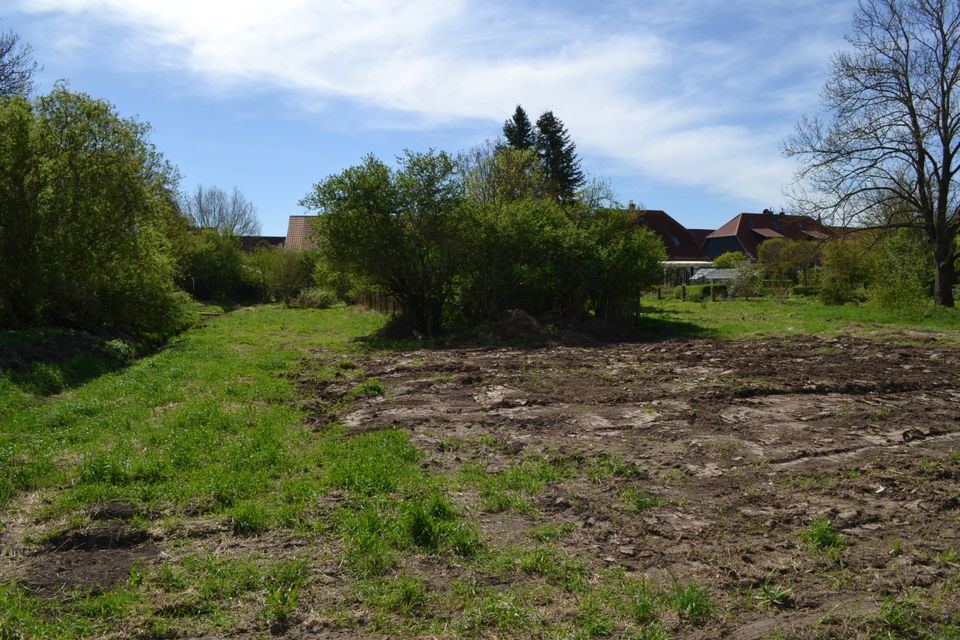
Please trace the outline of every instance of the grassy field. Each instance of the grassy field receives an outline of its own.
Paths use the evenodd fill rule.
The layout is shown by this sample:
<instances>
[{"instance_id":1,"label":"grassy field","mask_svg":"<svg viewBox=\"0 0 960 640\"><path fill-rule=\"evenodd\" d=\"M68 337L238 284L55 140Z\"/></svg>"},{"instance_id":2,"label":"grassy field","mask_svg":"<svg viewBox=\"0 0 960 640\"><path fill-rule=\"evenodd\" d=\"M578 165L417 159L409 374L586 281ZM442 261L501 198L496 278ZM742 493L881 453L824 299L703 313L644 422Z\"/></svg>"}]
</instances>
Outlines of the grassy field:
<instances>
[{"instance_id":1,"label":"grassy field","mask_svg":"<svg viewBox=\"0 0 960 640\"><path fill-rule=\"evenodd\" d=\"M383 326L384 316L347 309L318 311L262 307L233 311L183 335L158 352L121 368L109 347L96 362L78 365L75 358L0 377L0 638L189 637L210 632L254 636L308 622L312 633L332 625L365 633L409 635L601 637L615 633L644 638L672 638L668 625L695 631L701 622L730 615L705 583L655 582L629 575L615 565L597 566L557 545L571 528L545 521L519 543L505 544L481 536L477 513L536 513L529 498L552 483L582 480L601 484L640 477L640 470L614 456L536 456L503 470L464 464L455 475L431 468L406 431L391 428L357 434L335 420L320 430L304 422L308 410L297 401L307 352L320 349L326 366L307 371L319 385L333 380L345 388L334 408L389 392L378 379L368 379L356 356L370 345L358 340ZM824 308L809 302L687 303L649 300L649 330L730 338L804 333L879 332L910 325L956 340L957 313L949 312L906 318L862 308ZM666 504L639 487L625 494L625 508L637 512ZM539 605L549 601L567 612L554 620L541 617ZM468 446L490 449L499 443L479 437ZM444 587L423 578L435 570ZM476 496L477 505L464 504L462 495Z\"/></svg>"},{"instance_id":2,"label":"grassy field","mask_svg":"<svg viewBox=\"0 0 960 640\"><path fill-rule=\"evenodd\" d=\"M713 302L688 302L666 297L661 300L650 296L643 299L643 311L648 315L643 324L653 333L666 331L680 337L713 337L725 339L748 338L806 334L829 336L844 333L867 335L907 329L924 332L945 332L943 337L950 339L960 327L960 310L936 308L906 311L895 311L868 304L823 305L813 298L799 297L780 301L770 298Z\"/></svg>"}]
</instances>

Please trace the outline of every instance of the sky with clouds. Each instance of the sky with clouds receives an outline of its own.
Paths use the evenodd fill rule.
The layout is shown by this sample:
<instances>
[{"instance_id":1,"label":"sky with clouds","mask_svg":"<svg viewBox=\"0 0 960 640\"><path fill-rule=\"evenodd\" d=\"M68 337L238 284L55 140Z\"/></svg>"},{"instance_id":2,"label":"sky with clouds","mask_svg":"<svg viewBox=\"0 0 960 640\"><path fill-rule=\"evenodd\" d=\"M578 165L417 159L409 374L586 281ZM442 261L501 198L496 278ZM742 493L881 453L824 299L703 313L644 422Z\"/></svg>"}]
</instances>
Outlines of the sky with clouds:
<instances>
[{"instance_id":1,"label":"sky with clouds","mask_svg":"<svg viewBox=\"0 0 960 640\"><path fill-rule=\"evenodd\" d=\"M832 53L842 48L856 0L650 0L591 2L564 0L232 0L3 0L0 29L17 31L43 66L36 89L46 91L58 80L115 104L122 115L137 116L153 125L152 140L182 172L184 190L199 184L239 187L258 207L265 234L284 235L288 214L302 212L297 203L315 182L356 162L368 152L390 160L405 148L463 150L499 136L503 122L521 103L533 119L549 108L567 125L588 174L609 178L619 199L667 211L687 226L715 228L737 213L785 205L782 189L792 179L793 165L780 155L780 145L801 115L818 113L818 97Z\"/></svg>"}]
</instances>

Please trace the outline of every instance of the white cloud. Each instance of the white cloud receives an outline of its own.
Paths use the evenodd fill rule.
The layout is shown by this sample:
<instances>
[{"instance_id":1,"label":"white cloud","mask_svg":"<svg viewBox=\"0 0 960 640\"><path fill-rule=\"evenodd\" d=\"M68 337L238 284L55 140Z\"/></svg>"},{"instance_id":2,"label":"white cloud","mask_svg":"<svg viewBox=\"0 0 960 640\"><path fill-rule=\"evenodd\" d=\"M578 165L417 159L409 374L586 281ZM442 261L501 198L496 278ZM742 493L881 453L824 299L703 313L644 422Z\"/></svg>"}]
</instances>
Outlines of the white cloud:
<instances>
[{"instance_id":1,"label":"white cloud","mask_svg":"<svg viewBox=\"0 0 960 640\"><path fill-rule=\"evenodd\" d=\"M779 200L780 185L790 178L790 166L778 156L777 144L797 115L781 113L803 101L782 77L817 64L823 39L784 41L786 31L774 32L791 21L794 28L834 23L836 15L816 16L815 7L783 2L771 13L768 3L676 0L667 11L661 3L629 3L619 10L622 24L612 27L618 16L561 13L525 12L519 4L497 7L471 0L235 0L229 3L192 0L28 0L20 11L60 16L67 13L76 22L117 28L130 36L115 46L114 54L136 52L135 64L184 69L214 84L242 87L279 86L298 93L303 101L350 100L407 115L411 121L431 126L474 118L502 121L521 102L533 115L552 108L567 125L581 149L663 181L708 188L736 197L769 202ZM725 38L722 32L705 33L713 10L730 13L755 11L765 16L755 37Z\"/></svg>"}]
</instances>

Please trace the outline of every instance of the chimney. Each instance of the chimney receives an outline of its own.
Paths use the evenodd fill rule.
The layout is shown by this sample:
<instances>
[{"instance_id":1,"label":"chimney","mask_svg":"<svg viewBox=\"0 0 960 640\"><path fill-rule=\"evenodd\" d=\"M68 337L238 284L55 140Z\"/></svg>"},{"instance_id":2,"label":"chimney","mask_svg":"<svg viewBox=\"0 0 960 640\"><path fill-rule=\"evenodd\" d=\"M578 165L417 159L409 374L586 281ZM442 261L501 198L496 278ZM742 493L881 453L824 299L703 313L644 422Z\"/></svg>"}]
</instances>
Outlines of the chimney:
<instances>
[{"instance_id":1,"label":"chimney","mask_svg":"<svg viewBox=\"0 0 960 640\"><path fill-rule=\"evenodd\" d=\"M635 211L636 209L636 205L633 201L629 201L628 208L629 211Z\"/></svg>"}]
</instances>

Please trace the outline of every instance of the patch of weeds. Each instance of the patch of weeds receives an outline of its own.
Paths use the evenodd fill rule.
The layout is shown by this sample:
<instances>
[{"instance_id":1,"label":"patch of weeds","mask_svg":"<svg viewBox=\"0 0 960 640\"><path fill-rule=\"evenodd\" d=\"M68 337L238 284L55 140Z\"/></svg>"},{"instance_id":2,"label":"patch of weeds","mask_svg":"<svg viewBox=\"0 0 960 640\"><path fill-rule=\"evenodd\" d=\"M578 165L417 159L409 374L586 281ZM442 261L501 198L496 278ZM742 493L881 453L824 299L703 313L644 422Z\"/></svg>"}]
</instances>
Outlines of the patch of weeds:
<instances>
[{"instance_id":1,"label":"patch of weeds","mask_svg":"<svg viewBox=\"0 0 960 640\"><path fill-rule=\"evenodd\" d=\"M339 520L346 548L345 563L353 574L364 577L381 575L396 564L396 557L387 540L394 533L390 530L396 526L395 521L384 516L376 505L370 504L358 510L342 509Z\"/></svg>"},{"instance_id":2,"label":"patch of weeds","mask_svg":"<svg viewBox=\"0 0 960 640\"><path fill-rule=\"evenodd\" d=\"M345 439L334 438L329 441L323 451L321 460L327 465L328 482L335 487L363 495L391 493L402 487L419 483L422 475L416 465L417 451L410 442L407 434L398 430L388 429Z\"/></svg>"},{"instance_id":3,"label":"patch of weeds","mask_svg":"<svg viewBox=\"0 0 960 640\"><path fill-rule=\"evenodd\" d=\"M516 634L521 633L533 625L534 617L530 609L523 604L524 600L522 593L498 592L487 592L479 595L465 607L463 614L457 624L456 628L457 634L462 636L479 637L486 635L484 632L489 629L497 629Z\"/></svg>"},{"instance_id":4,"label":"patch of weeds","mask_svg":"<svg viewBox=\"0 0 960 640\"><path fill-rule=\"evenodd\" d=\"M666 506L670 502L662 498L651 493L644 489L630 487L621 492L621 500L633 511L637 512L652 508L656 508Z\"/></svg>"},{"instance_id":5,"label":"patch of weeds","mask_svg":"<svg viewBox=\"0 0 960 640\"><path fill-rule=\"evenodd\" d=\"M573 593L581 592L586 589L588 573L586 567L583 563L565 558L559 552L543 547L521 553L518 557L516 562L517 566L523 573L541 576L551 583L562 588L566 591Z\"/></svg>"},{"instance_id":6,"label":"patch of weeds","mask_svg":"<svg viewBox=\"0 0 960 640\"><path fill-rule=\"evenodd\" d=\"M687 474L686 470L680 467L674 467L662 473L661 474L661 478L667 485L675 487L680 487L685 485L687 481Z\"/></svg>"},{"instance_id":7,"label":"patch of weeds","mask_svg":"<svg viewBox=\"0 0 960 640\"><path fill-rule=\"evenodd\" d=\"M900 539L898 538L893 540L890 551L889 550L889 555L896 557L902 555L902 547Z\"/></svg>"},{"instance_id":8,"label":"patch of weeds","mask_svg":"<svg viewBox=\"0 0 960 640\"><path fill-rule=\"evenodd\" d=\"M494 513L513 511L530 514L535 509L526 495L542 493L548 483L566 479L571 474L567 464L560 460L551 461L541 458L527 459L518 465L502 471L490 473L480 463L468 463L461 466L459 478L462 483L478 488L482 499L481 507L485 512Z\"/></svg>"},{"instance_id":9,"label":"patch of weeds","mask_svg":"<svg viewBox=\"0 0 960 640\"><path fill-rule=\"evenodd\" d=\"M372 397L381 396L386 393L386 388L381 381L374 379L367 380L355 386L349 391L348 396L353 399L358 399L366 397Z\"/></svg>"},{"instance_id":10,"label":"patch of weeds","mask_svg":"<svg viewBox=\"0 0 960 640\"><path fill-rule=\"evenodd\" d=\"M781 608L791 607L793 603L792 594L792 588L786 587L766 581L760 586L754 597L758 605L763 606Z\"/></svg>"},{"instance_id":11,"label":"patch of weeds","mask_svg":"<svg viewBox=\"0 0 960 640\"><path fill-rule=\"evenodd\" d=\"M682 620L695 624L703 622L714 616L715 604L706 588L694 583L689 583L684 586L676 582L665 596L664 601L669 607L676 611Z\"/></svg>"},{"instance_id":12,"label":"patch of weeds","mask_svg":"<svg viewBox=\"0 0 960 640\"><path fill-rule=\"evenodd\" d=\"M949 633L949 628L942 628L935 632L935 623L927 619L932 613L929 609L929 599L918 589L912 589L904 594L888 596L881 605L874 622L879 625L883 632L882 637L887 638L894 638L943 639L960 637L955 633Z\"/></svg>"},{"instance_id":13,"label":"patch of weeds","mask_svg":"<svg viewBox=\"0 0 960 640\"><path fill-rule=\"evenodd\" d=\"M481 509L488 513L500 513L508 511L512 511L523 514L530 514L534 512L534 507L531 501L514 493L504 491L491 487L484 487L481 491L481 499L482 497Z\"/></svg>"},{"instance_id":14,"label":"patch of weeds","mask_svg":"<svg viewBox=\"0 0 960 640\"><path fill-rule=\"evenodd\" d=\"M427 604L429 597L426 585L421 579L409 576L403 575L383 580L379 579L366 582L361 588L361 599L368 606L378 610L406 616L420 610Z\"/></svg>"},{"instance_id":15,"label":"patch of weeds","mask_svg":"<svg viewBox=\"0 0 960 640\"><path fill-rule=\"evenodd\" d=\"M850 468L843 470L842 475L846 478L850 480L854 480L860 478L862 474L861 470L857 468Z\"/></svg>"},{"instance_id":16,"label":"patch of weeds","mask_svg":"<svg viewBox=\"0 0 960 640\"><path fill-rule=\"evenodd\" d=\"M459 555L466 557L475 555L482 545L478 534L475 529L459 521L453 506L445 497L434 491L425 496L408 499L401 504L399 511L404 535L412 545L428 550L433 551L443 548L450 549Z\"/></svg>"},{"instance_id":17,"label":"patch of weeds","mask_svg":"<svg viewBox=\"0 0 960 640\"><path fill-rule=\"evenodd\" d=\"M960 564L960 551L954 550L949 550L938 554L935 558L938 564L942 565L953 564L953 565Z\"/></svg>"},{"instance_id":18,"label":"patch of weeds","mask_svg":"<svg viewBox=\"0 0 960 640\"><path fill-rule=\"evenodd\" d=\"M834 561L839 561L840 555L845 545L843 538L833 527L829 518L822 516L814 519L807 528L802 531L800 535L801 539L811 551L824 552Z\"/></svg>"},{"instance_id":19,"label":"patch of weeds","mask_svg":"<svg viewBox=\"0 0 960 640\"><path fill-rule=\"evenodd\" d=\"M581 599L578 605L578 610L574 622L574 637L580 639L588 639L613 636L615 629L614 621L602 599L596 595L590 595Z\"/></svg>"},{"instance_id":20,"label":"patch of weeds","mask_svg":"<svg viewBox=\"0 0 960 640\"><path fill-rule=\"evenodd\" d=\"M615 478L641 478L647 475L635 464L623 461L619 455L604 453L587 463L585 473L592 483L602 484Z\"/></svg>"},{"instance_id":21,"label":"patch of weeds","mask_svg":"<svg viewBox=\"0 0 960 640\"><path fill-rule=\"evenodd\" d=\"M295 560L282 563L274 567L264 581L266 592L265 602L261 614L268 623L273 624L286 625L299 602L300 591L306 575L306 560Z\"/></svg>"},{"instance_id":22,"label":"patch of weeds","mask_svg":"<svg viewBox=\"0 0 960 640\"><path fill-rule=\"evenodd\" d=\"M532 528L529 532L530 537L538 542L545 543L556 542L564 538L574 531L577 527L572 523L543 523Z\"/></svg>"},{"instance_id":23,"label":"patch of weeds","mask_svg":"<svg viewBox=\"0 0 960 640\"><path fill-rule=\"evenodd\" d=\"M353 360L347 359L341 359L337 364L337 368L344 371L352 371L358 369L358 365Z\"/></svg>"},{"instance_id":24,"label":"patch of weeds","mask_svg":"<svg viewBox=\"0 0 960 640\"><path fill-rule=\"evenodd\" d=\"M229 511L229 519L233 532L238 535L253 535L265 532L271 525L271 513L261 504L250 501L243 501L233 506Z\"/></svg>"},{"instance_id":25,"label":"patch of weeds","mask_svg":"<svg viewBox=\"0 0 960 640\"><path fill-rule=\"evenodd\" d=\"M648 580L624 577L620 579L619 588L620 597L618 607L622 614L634 623L646 628L658 622L661 605L661 599L656 591L651 586Z\"/></svg>"}]
</instances>

